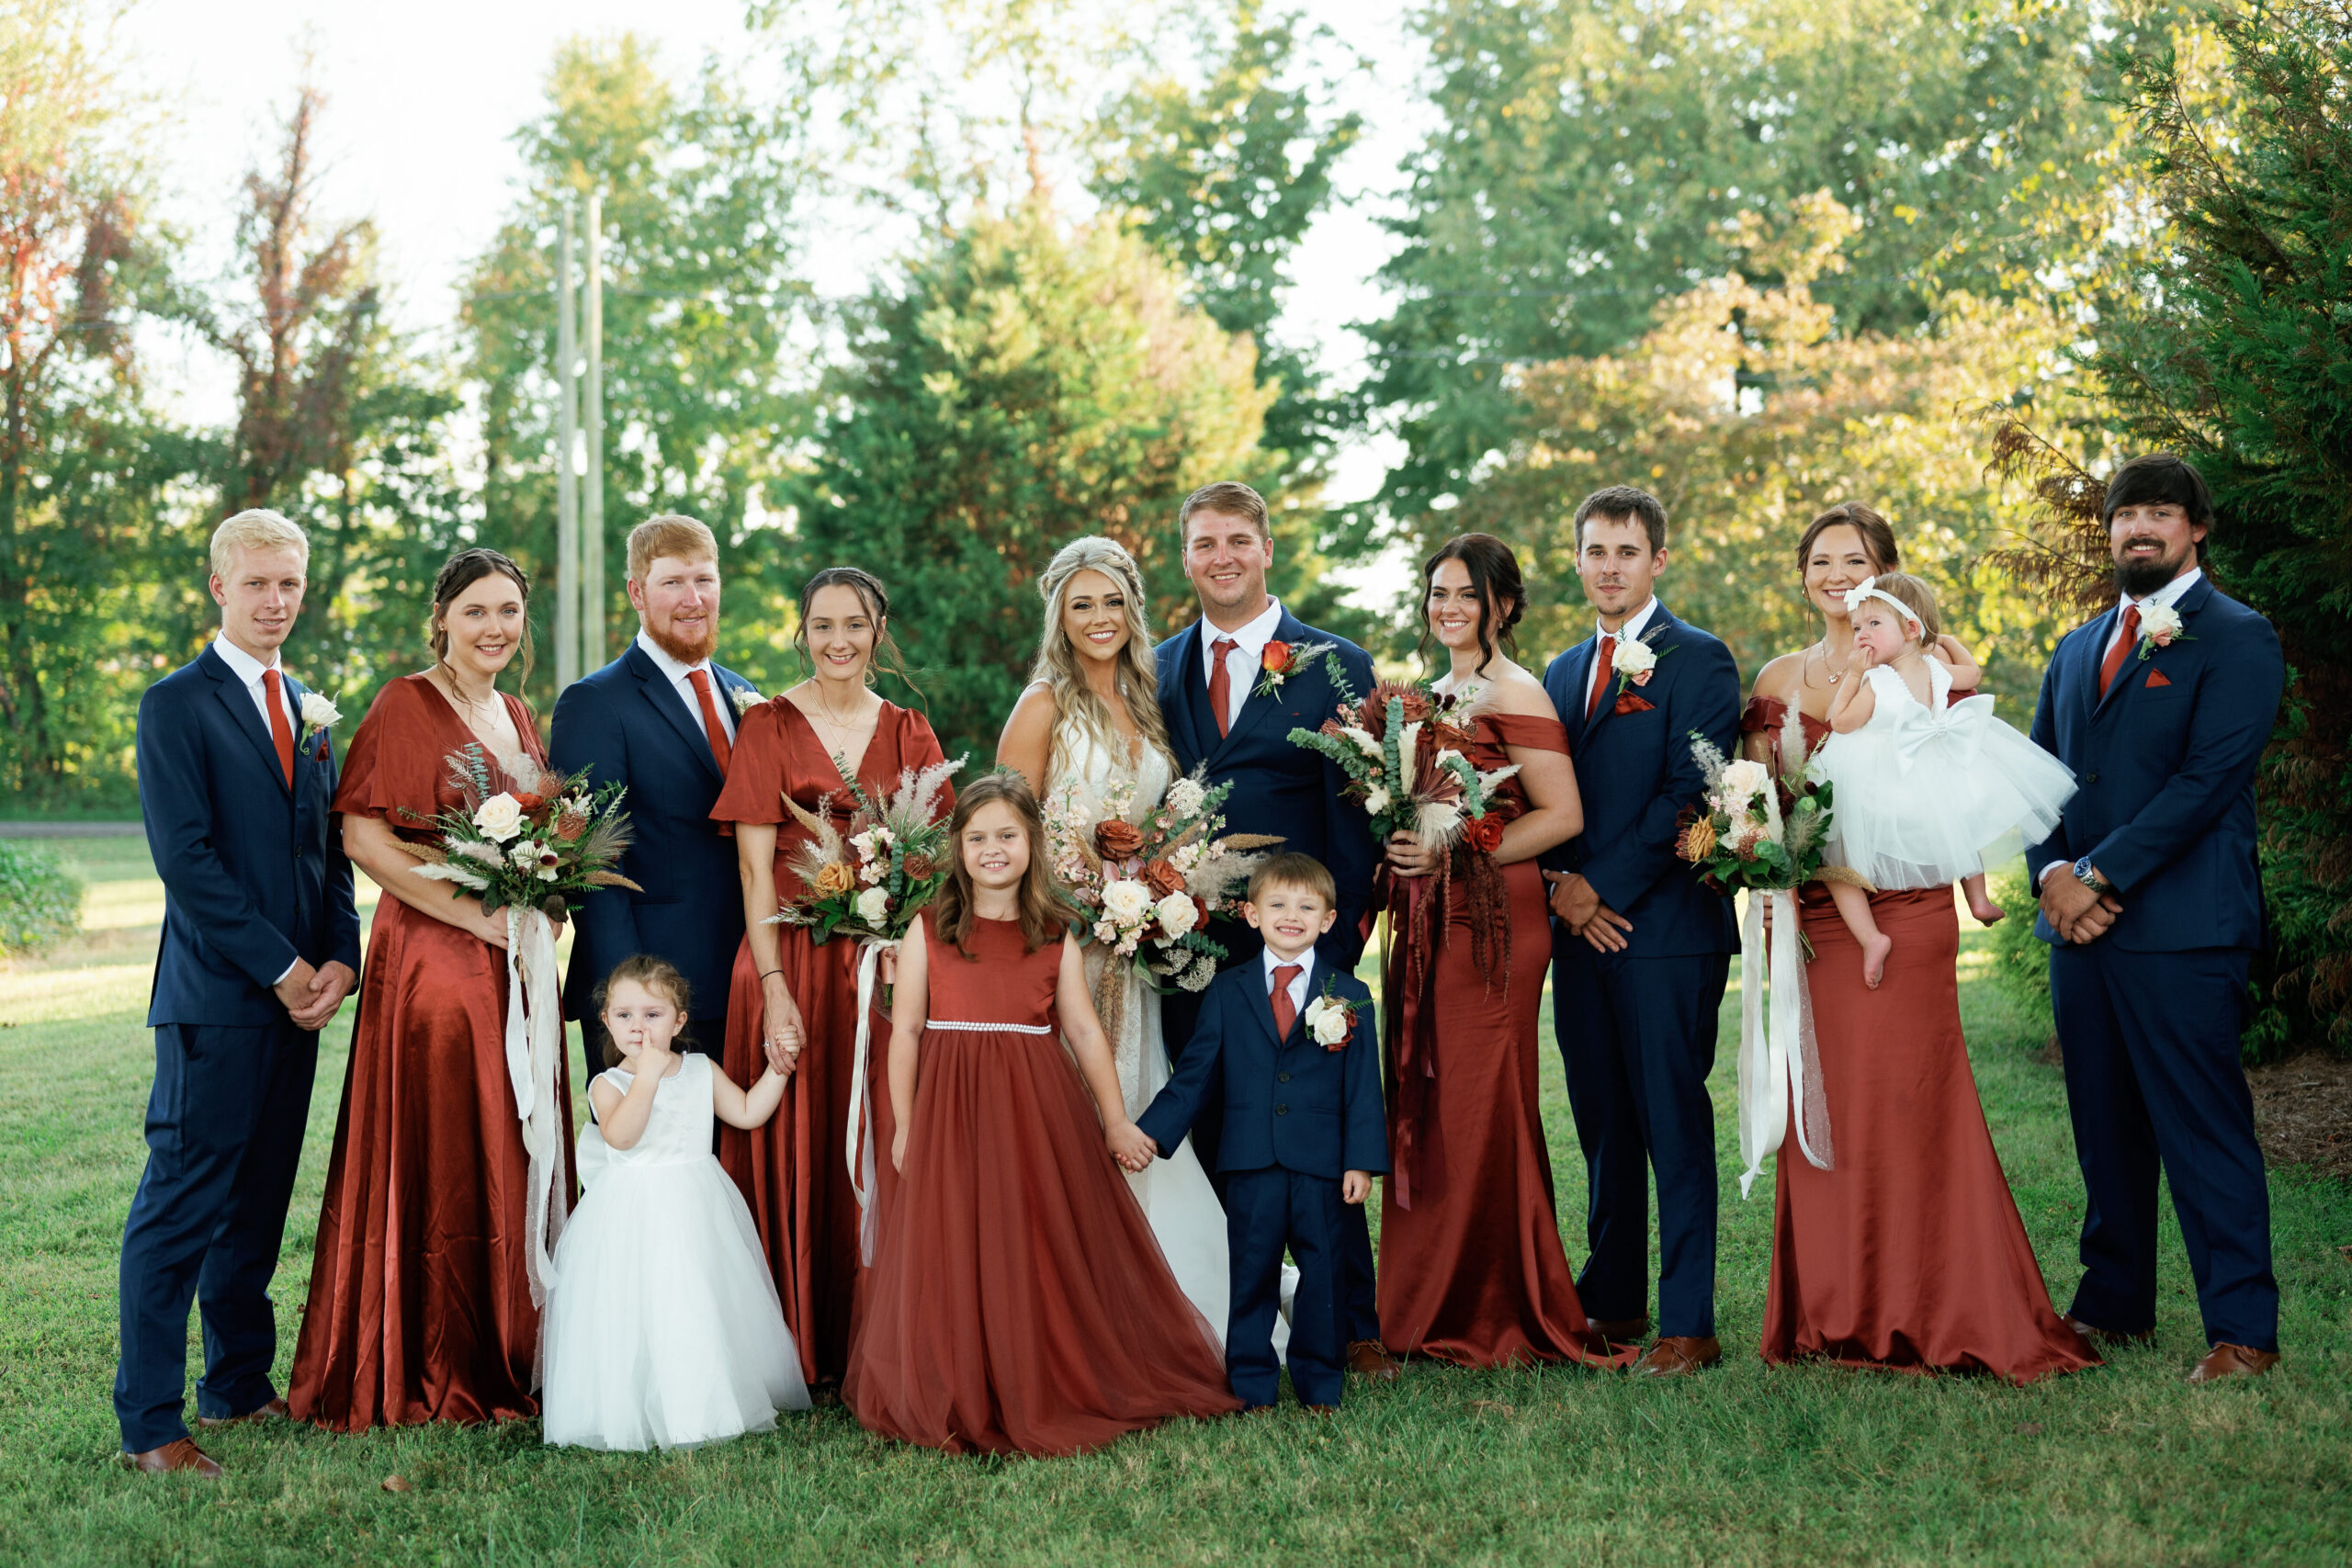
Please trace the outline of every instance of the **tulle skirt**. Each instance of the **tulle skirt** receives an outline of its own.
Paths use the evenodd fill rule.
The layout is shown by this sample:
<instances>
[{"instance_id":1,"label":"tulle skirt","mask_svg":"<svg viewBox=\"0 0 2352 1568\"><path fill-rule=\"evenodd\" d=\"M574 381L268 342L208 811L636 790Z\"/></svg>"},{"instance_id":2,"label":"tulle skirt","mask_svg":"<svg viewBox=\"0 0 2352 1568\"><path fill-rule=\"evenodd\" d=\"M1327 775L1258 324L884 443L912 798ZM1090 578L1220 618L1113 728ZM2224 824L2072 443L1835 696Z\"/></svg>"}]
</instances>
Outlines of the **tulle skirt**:
<instances>
[{"instance_id":1,"label":"tulle skirt","mask_svg":"<svg viewBox=\"0 0 2352 1568\"><path fill-rule=\"evenodd\" d=\"M684 1449L773 1428L778 1409L808 1409L810 1400L748 1206L715 1160L707 1155L673 1163L608 1166L583 1199L558 1245L556 1282L546 1313L546 1375L542 1399L546 1441L604 1450Z\"/></svg>"},{"instance_id":2,"label":"tulle skirt","mask_svg":"<svg viewBox=\"0 0 2352 1568\"><path fill-rule=\"evenodd\" d=\"M2013 852L2016 844L2047 839L2076 786L2069 769L1994 715L1992 698L1977 695L1953 705L1932 728L1917 724L1888 730L1874 723L1857 732L1830 737L1819 755L1834 787L1834 811L1826 858L1855 870L1881 890L1910 890L1946 886L1983 871L1987 852Z\"/></svg>"}]
</instances>

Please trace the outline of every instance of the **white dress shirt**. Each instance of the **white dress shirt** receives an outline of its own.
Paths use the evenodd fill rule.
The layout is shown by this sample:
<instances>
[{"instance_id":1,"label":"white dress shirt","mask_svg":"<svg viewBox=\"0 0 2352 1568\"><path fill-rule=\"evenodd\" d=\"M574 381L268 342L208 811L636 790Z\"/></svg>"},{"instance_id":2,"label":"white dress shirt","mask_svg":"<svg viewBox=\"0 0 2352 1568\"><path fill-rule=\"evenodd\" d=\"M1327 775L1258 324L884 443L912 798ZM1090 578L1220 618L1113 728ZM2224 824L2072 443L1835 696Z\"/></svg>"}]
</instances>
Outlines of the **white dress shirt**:
<instances>
[{"instance_id":1,"label":"white dress shirt","mask_svg":"<svg viewBox=\"0 0 2352 1568\"><path fill-rule=\"evenodd\" d=\"M1276 968L1285 964L1299 964L1299 973L1291 980L1288 989L1294 1007L1295 1016L1303 1016L1306 1003L1308 977L1315 961L1313 949L1295 959L1281 959L1270 947L1261 950L1267 995L1270 1000L1274 991Z\"/></svg>"},{"instance_id":2,"label":"white dress shirt","mask_svg":"<svg viewBox=\"0 0 2352 1568\"><path fill-rule=\"evenodd\" d=\"M690 678L696 670L704 672L710 685L713 703L730 745L735 738L735 716L732 700L724 683L719 680L707 659L690 665L680 662L666 652L641 628L635 641L669 680L699 731L704 726L702 705Z\"/></svg>"},{"instance_id":3,"label":"white dress shirt","mask_svg":"<svg viewBox=\"0 0 2352 1568\"><path fill-rule=\"evenodd\" d=\"M1213 681L1216 671L1215 641L1227 637L1237 645L1225 655L1230 685L1225 721L1227 730L1238 719L1249 695L1260 678L1265 646L1273 638L1283 612L1279 601L1269 596L1265 609L1249 623L1234 631L1225 631L1204 618L1200 628L1204 676Z\"/></svg>"},{"instance_id":4,"label":"white dress shirt","mask_svg":"<svg viewBox=\"0 0 2352 1568\"><path fill-rule=\"evenodd\" d=\"M300 715L289 689L286 686L280 660L275 649L266 665L235 645L223 633L217 635L212 648L246 688L266 734L272 729L265 674L273 668L281 671L280 698L293 733L299 741L300 732Z\"/></svg>"},{"instance_id":5,"label":"white dress shirt","mask_svg":"<svg viewBox=\"0 0 2352 1568\"><path fill-rule=\"evenodd\" d=\"M1658 607L1658 603L1654 594L1640 608L1628 617L1617 631L1611 633L1597 618L1596 626L1598 636L1613 637L1620 641L1637 640Z\"/></svg>"}]
</instances>

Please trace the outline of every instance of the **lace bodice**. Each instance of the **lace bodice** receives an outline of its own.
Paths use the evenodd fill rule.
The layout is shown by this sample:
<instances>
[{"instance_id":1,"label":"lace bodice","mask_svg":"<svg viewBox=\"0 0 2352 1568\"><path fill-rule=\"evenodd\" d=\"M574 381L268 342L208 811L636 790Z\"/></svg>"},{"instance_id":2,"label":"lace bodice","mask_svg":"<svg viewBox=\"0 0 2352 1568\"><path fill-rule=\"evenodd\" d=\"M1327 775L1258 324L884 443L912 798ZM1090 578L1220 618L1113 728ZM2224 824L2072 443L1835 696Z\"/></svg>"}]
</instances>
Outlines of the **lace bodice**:
<instances>
[{"instance_id":1,"label":"lace bodice","mask_svg":"<svg viewBox=\"0 0 2352 1568\"><path fill-rule=\"evenodd\" d=\"M1164 753L1148 745L1140 748L1140 761L1132 763L1120 757L1114 746L1107 746L1069 716L1057 721L1056 747L1063 761L1061 771L1047 782L1048 797L1075 784L1083 804L1100 802L1115 785L1131 782L1135 789L1127 815L1136 819L1159 805L1172 782L1172 764Z\"/></svg>"}]
</instances>

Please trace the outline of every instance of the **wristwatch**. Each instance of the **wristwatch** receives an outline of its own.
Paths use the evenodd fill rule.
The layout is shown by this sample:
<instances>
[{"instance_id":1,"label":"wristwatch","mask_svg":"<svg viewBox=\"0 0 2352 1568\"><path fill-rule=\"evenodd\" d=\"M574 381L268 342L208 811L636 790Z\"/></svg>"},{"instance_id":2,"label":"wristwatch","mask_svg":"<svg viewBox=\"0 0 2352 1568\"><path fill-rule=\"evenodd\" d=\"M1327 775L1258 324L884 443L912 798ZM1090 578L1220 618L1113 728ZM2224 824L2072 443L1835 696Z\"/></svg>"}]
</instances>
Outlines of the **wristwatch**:
<instances>
[{"instance_id":1,"label":"wristwatch","mask_svg":"<svg viewBox=\"0 0 2352 1568\"><path fill-rule=\"evenodd\" d=\"M2074 863L2073 871L2078 881L2095 894L2105 894L2113 891L2113 884L2095 870L2087 854Z\"/></svg>"}]
</instances>

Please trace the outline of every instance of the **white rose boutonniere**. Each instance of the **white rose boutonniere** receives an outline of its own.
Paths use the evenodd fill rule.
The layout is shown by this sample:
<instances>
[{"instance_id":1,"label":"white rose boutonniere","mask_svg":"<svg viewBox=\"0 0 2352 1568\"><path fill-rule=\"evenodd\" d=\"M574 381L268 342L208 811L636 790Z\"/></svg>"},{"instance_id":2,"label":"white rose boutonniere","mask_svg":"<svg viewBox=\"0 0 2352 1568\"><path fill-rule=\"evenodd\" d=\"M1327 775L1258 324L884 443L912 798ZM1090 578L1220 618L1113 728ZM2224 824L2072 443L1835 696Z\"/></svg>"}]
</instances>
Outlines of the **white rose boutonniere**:
<instances>
[{"instance_id":1,"label":"white rose boutonniere","mask_svg":"<svg viewBox=\"0 0 2352 1568\"><path fill-rule=\"evenodd\" d=\"M2154 650L2169 647L2176 641L2197 640L2183 634L2183 619L2177 609L2168 605L2153 604L2143 607L2140 613L2139 638L2136 654L2137 660L2146 660Z\"/></svg>"},{"instance_id":2,"label":"white rose boutonniere","mask_svg":"<svg viewBox=\"0 0 2352 1568\"><path fill-rule=\"evenodd\" d=\"M756 689L746 686L730 688L729 696L739 718L767 700Z\"/></svg>"},{"instance_id":3,"label":"white rose boutonniere","mask_svg":"<svg viewBox=\"0 0 2352 1568\"><path fill-rule=\"evenodd\" d=\"M512 794L502 792L482 801L474 813L472 818L474 825L486 838L503 844L514 839L519 830L523 817L522 807Z\"/></svg>"},{"instance_id":4,"label":"white rose boutonniere","mask_svg":"<svg viewBox=\"0 0 2352 1568\"><path fill-rule=\"evenodd\" d=\"M1329 1052L1341 1049L1351 1040L1356 1021L1352 1004L1330 991L1329 980L1325 993L1309 1001L1304 1015L1311 1039Z\"/></svg>"},{"instance_id":5,"label":"white rose boutonniere","mask_svg":"<svg viewBox=\"0 0 2352 1568\"><path fill-rule=\"evenodd\" d=\"M327 730L339 722L343 716L334 702L320 693L305 692L300 703L300 717L302 728L300 745L306 750Z\"/></svg>"},{"instance_id":6,"label":"white rose boutonniere","mask_svg":"<svg viewBox=\"0 0 2352 1568\"><path fill-rule=\"evenodd\" d=\"M1627 638L1617 641L1611 659L1611 667L1618 678L1617 694L1622 696L1629 687L1644 686L1649 682L1659 659L1674 649L1659 650L1653 640L1664 634L1661 626L1645 638Z\"/></svg>"}]
</instances>

